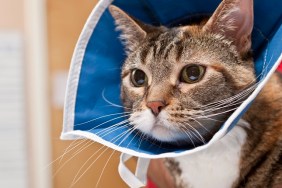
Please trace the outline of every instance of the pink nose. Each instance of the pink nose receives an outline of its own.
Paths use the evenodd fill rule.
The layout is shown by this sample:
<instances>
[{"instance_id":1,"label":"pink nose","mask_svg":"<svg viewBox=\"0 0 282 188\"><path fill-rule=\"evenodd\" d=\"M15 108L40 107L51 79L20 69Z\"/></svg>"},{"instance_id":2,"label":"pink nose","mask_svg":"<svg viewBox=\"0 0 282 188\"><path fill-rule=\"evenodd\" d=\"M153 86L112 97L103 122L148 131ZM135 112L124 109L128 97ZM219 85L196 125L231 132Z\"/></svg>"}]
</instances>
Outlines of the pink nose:
<instances>
[{"instance_id":1,"label":"pink nose","mask_svg":"<svg viewBox=\"0 0 282 188\"><path fill-rule=\"evenodd\" d=\"M148 108L150 108L154 115L157 116L160 112L162 109L162 108L166 106L164 102L160 101L151 101L153 102L149 102L146 104Z\"/></svg>"}]
</instances>

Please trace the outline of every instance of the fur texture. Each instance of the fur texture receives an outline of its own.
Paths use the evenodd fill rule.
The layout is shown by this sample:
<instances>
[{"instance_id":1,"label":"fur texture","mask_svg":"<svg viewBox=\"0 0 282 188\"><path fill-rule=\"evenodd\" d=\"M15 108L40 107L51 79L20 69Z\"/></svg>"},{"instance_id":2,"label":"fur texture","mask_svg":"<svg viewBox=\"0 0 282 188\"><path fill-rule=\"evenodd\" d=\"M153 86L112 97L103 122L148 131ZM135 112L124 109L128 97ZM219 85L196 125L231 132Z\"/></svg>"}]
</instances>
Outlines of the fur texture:
<instances>
[{"instance_id":1,"label":"fur texture","mask_svg":"<svg viewBox=\"0 0 282 188\"><path fill-rule=\"evenodd\" d=\"M253 61L251 55L251 33L253 26L253 0L224 0L210 18L202 21L197 25L189 25L171 28L147 25L131 17L118 8L111 5L110 11L114 18L117 26L117 30L121 30L121 39L124 43L126 51L128 56L122 68L122 76L121 96L125 109L130 112L130 124L144 135L156 140L178 144L183 144L196 147L209 141L225 120L255 88L256 84ZM197 185L192 179L205 173L208 175L203 178L216 187L272 187L281 183L281 146L282 108L281 79L274 75L270 82L257 98L253 105L243 118L251 125L247 127L238 127L219 143L209 150L198 154L192 159L167 159L166 163L175 180L175 186L180 187L205 187L210 184ZM208 157L215 156L210 167L206 166L209 162ZM231 167L230 173L223 177L219 173L223 173ZM189 81L185 72L190 66L196 69L187 71ZM212 179L207 177L213 171L215 172ZM228 148L229 143L237 146ZM223 167L219 167L221 160ZM221 156L220 149L224 150ZM189 177L189 172L194 173ZM234 162L228 162L228 158ZM216 184L220 181L224 184ZM135 75L137 69L139 74ZM223 155L227 156L226 161Z\"/></svg>"},{"instance_id":2,"label":"fur texture","mask_svg":"<svg viewBox=\"0 0 282 188\"><path fill-rule=\"evenodd\" d=\"M211 32L206 28L208 23L215 18L211 17L207 24L203 25L194 25L181 27L171 28L149 26L139 22L129 16L121 10L116 7L110 7L111 12L116 21L117 29L122 31L121 37L127 47L128 56L122 68L122 83L121 94L125 108L131 110L132 114L129 119L132 125L137 129L155 139L162 141L176 142L177 141L186 143L194 146L206 143L220 127L221 124L235 108L238 104L238 101L246 97L240 93L254 84L255 80L252 58L247 57L249 52L245 52L242 57L237 50L237 46L227 37L218 32ZM188 65L205 66L205 73L201 81L192 84L188 84L180 81L181 71ZM132 72L137 69L143 71L148 79L148 83L143 87L134 87L131 80ZM148 109L147 104L153 101L161 101L166 105L157 117L148 115ZM149 117L147 122L142 121L145 117ZM220 100L221 104L217 104Z\"/></svg>"},{"instance_id":3,"label":"fur texture","mask_svg":"<svg viewBox=\"0 0 282 188\"><path fill-rule=\"evenodd\" d=\"M177 184L177 187L191 187L195 188L210 187L225 188L233 186L234 181L238 179L240 174L240 167L241 147L245 144L246 140L247 134L244 128L249 128L249 124L242 121L241 120L236 127L223 138L218 142L213 145L207 149L193 154L188 156L179 157L174 159L169 159L179 164L179 167L190 167L188 168L182 168L182 173L174 176L180 178L180 180L176 180ZM169 164L167 168L171 168Z\"/></svg>"}]
</instances>

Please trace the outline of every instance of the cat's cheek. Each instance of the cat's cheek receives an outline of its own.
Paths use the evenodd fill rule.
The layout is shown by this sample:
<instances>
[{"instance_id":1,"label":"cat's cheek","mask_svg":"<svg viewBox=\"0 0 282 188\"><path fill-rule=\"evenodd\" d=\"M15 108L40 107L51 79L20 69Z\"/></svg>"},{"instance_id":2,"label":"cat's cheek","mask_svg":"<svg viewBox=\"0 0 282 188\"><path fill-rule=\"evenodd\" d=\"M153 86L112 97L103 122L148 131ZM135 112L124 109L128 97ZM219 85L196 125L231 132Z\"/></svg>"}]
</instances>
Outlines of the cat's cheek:
<instances>
[{"instance_id":1,"label":"cat's cheek","mask_svg":"<svg viewBox=\"0 0 282 188\"><path fill-rule=\"evenodd\" d=\"M179 89L181 93L188 93L189 91L197 86L197 84L191 84L181 83L178 85L178 89Z\"/></svg>"}]
</instances>

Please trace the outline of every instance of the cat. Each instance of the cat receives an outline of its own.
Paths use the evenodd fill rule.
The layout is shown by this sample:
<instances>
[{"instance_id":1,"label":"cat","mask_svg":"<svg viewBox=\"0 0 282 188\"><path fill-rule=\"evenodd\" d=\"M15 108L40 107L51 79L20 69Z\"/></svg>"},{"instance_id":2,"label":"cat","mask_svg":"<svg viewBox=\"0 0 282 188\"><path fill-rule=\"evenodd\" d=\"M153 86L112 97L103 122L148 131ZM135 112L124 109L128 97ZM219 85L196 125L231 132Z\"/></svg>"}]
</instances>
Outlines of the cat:
<instances>
[{"instance_id":1,"label":"cat","mask_svg":"<svg viewBox=\"0 0 282 188\"><path fill-rule=\"evenodd\" d=\"M129 119L131 125L150 138L163 142L180 145L198 146L207 143L220 128L222 124L236 108L253 90L256 85L256 79L251 48L251 35L253 27L253 0L223 0L209 19L203 19L200 23L169 28L164 26L155 26L146 24L127 14L117 7L111 5L109 9L115 21L116 29L121 32L120 37L124 44L127 57L122 67L121 78L121 98L125 109L131 113ZM282 82L282 76L275 73L236 126L222 139L207 149L187 156L165 159L153 160L151 165L158 165L157 169L149 168L149 176L161 187L214 187L218 188L237 187L278 187L282 185L282 94L281 90ZM164 175L162 180L154 177L156 173ZM164 168L163 173L157 170ZM165 184L161 182L170 182Z\"/></svg>"}]
</instances>

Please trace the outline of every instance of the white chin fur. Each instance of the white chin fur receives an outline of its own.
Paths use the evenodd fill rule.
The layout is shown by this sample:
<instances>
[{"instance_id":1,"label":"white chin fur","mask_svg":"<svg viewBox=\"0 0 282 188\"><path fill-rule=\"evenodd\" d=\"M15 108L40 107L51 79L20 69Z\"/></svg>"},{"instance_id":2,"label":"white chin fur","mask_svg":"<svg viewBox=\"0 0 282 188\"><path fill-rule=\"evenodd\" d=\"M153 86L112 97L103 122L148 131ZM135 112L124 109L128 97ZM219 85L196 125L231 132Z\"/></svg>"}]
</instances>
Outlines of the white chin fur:
<instances>
[{"instance_id":1,"label":"white chin fur","mask_svg":"<svg viewBox=\"0 0 282 188\"><path fill-rule=\"evenodd\" d=\"M156 117L152 114L151 110L148 109L141 112L137 112L133 113L129 119L131 123L134 127L147 135L151 136L151 137L160 141L171 142L171 141L182 140L185 136L186 135L179 130L175 128L172 124L167 121L168 116L166 112L164 111L161 112L158 117Z\"/></svg>"}]
</instances>

